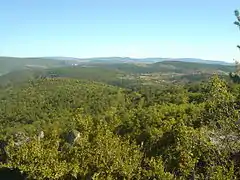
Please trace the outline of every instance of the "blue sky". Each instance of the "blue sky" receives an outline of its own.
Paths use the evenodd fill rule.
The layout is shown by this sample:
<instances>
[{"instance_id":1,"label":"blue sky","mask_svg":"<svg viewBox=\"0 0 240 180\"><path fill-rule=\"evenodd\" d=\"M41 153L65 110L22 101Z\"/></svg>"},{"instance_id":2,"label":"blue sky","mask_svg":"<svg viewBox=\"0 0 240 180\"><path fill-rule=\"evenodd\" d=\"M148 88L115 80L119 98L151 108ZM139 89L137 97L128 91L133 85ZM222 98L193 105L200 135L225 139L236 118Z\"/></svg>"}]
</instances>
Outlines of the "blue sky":
<instances>
[{"instance_id":1,"label":"blue sky","mask_svg":"<svg viewBox=\"0 0 240 180\"><path fill-rule=\"evenodd\" d=\"M1 24L0 31L0 56L17 56L21 57L46 56L92 57L113 56L146 57L190 57L230 61L234 58L240 58L240 52L235 48L240 40L240 33L237 27L233 25L234 17L233 12L236 8L240 8L240 2L237 0L203 0L199 1L187 0L117 0L14 0L0 1L0 20Z\"/></svg>"}]
</instances>

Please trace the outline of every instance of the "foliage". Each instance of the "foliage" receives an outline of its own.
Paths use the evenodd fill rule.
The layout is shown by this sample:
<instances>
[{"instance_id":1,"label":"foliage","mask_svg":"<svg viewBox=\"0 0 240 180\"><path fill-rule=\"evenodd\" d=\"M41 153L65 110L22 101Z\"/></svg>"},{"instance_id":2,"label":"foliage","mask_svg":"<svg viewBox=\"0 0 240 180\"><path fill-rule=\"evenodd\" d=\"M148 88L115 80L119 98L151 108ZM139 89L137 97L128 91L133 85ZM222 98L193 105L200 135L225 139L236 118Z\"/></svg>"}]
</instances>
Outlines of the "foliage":
<instances>
[{"instance_id":1,"label":"foliage","mask_svg":"<svg viewBox=\"0 0 240 180\"><path fill-rule=\"evenodd\" d=\"M234 74L233 72L229 73L230 78L231 78L234 83L240 83L240 76L239 72L240 74L240 70L239 67L240 69L239 63L236 59L235 62L235 68L236 66ZM238 26L240 30L240 17L239 12L240 11L236 10L235 9L234 14L236 18L238 20L233 23ZM237 48L240 48L239 44L238 46L237 44Z\"/></svg>"},{"instance_id":2,"label":"foliage","mask_svg":"<svg viewBox=\"0 0 240 180\"><path fill-rule=\"evenodd\" d=\"M109 81L93 82L99 72L97 69L92 77L87 73L84 81L74 77L49 77L33 79L26 83L20 82L6 88L0 88L0 147L1 151L0 158L1 166L0 179L6 171L20 172L22 178L33 179L149 179L240 179L239 168L239 129L235 122L239 120L240 85L231 83L217 75L212 76L207 82L195 83L180 85L176 84L140 85L133 84L127 89L109 85ZM71 132L74 132L74 139L69 140ZM39 132L44 132L44 137L39 136ZM100 77L108 77L110 72ZM78 74L76 69L72 73Z\"/></svg>"}]
</instances>

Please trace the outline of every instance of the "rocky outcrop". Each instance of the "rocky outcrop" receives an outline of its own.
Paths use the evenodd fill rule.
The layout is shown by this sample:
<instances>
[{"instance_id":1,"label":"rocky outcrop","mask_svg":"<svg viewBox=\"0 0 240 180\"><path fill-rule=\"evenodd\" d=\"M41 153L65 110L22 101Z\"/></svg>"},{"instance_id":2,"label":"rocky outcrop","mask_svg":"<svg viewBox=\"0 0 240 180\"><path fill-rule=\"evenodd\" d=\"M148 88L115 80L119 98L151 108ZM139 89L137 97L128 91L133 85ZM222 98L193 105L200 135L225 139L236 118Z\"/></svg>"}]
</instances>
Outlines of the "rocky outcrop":
<instances>
[{"instance_id":1,"label":"rocky outcrop","mask_svg":"<svg viewBox=\"0 0 240 180\"><path fill-rule=\"evenodd\" d=\"M26 134L22 132L17 132L19 133L14 134L13 138L14 142L15 145L18 146L19 146L26 143L30 141L30 139Z\"/></svg>"},{"instance_id":2,"label":"rocky outcrop","mask_svg":"<svg viewBox=\"0 0 240 180\"><path fill-rule=\"evenodd\" d=\"M22 132L18 132L14 134L13 134L12 138L13 138L14 145L16 146L20 146L31 141L32 137L27 136L26 133ZM5 154L6 154L5 149L8 144L8 140L0 140L0 160L1 162L3 158ZM37 137L39 141L40 140L44 138L44 132L42 131L41 130Z\"/></svg>"},{"instance_id":3,"label":"rocky outcrop","mask_svg":"<svg viewBox=\"0 0 240 180\"><path fill-rule=\"evenodd\" d=\"M67 135L66 137L66 141L70 144L74 144L80 137L80 132L76 130L71 130Z\"/></svg>"}]
</instances>

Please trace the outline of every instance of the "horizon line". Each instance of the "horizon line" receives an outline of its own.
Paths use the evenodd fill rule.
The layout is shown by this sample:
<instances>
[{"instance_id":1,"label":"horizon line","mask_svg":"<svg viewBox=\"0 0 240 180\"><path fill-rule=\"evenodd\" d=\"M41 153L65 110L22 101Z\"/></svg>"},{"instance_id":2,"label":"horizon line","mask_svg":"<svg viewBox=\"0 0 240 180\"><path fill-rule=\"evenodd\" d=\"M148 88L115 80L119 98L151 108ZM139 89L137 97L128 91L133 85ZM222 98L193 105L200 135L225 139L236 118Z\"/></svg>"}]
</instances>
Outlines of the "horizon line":
<instances>
[{"instance_id":1,"label":"horizon line","mask_svg":"<svg viewBox=\"0 0 240 180\"><path fill-rule=\"evenodd\" d=\"M85 59L102 58L121 58L138 59L193 59L198 60L213 61L217 61L229 63L235 63L233 62L228 61L224 60L210 59L209 59L193 57L155 57L157 56L151 57L140 57L124 56L99 56L83 57L61 56L7 56L5 55L1 56L0 54L0 57L18 58L66 58L81 59ZM234 61L234 60L235 59L231 60Z\"/></svg>"}]
</instances>

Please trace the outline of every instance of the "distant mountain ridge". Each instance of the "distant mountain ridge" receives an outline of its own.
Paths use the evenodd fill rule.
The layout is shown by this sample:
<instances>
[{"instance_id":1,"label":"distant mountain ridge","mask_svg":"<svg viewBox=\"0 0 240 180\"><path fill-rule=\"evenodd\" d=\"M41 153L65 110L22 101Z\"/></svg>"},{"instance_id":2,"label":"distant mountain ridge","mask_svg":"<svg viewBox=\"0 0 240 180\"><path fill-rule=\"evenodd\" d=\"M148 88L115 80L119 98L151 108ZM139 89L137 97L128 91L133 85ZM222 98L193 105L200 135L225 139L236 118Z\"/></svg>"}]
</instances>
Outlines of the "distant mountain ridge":
<instances>
[{"instance_id":1,"label":"distant mountain ridge","mask_svg":"<svg viewBox=\"0 0 240 180\"><path fill-rule=\"evenodd\" d=\"M32 68L45 69L57 67L74 66L107 66L111 65L115 66L119 64L126 65L144 65L144 66L148 65L152 65L159 62L178 62L193 63L209 65L219 65L232 66L235 64L222 61L205 60L201 59L193 58L160 58L162 57L156 58L141 58L119 57L107 57L85 58L63 57L36 57L28 58L6 57L0 57L0 75L5 74L12 71Z\"/></svg>"},{"instance_id":2,"label":"distant mountain ridge","mask_svg":"<svg viewBox=\"0 0 240 180\"><path fill-rule=\"evenodd\" d=\"M103 57L87 58L83 58L65 57L40 57L38 58L47 59L59 60L68 61L75 61L81 63L121 63L119 62L126 63L153 63L166 61L170 61L189 62L199 63L208 64L212 64L229 65L233 65L233 63L225 62L226 61L212 60L208 60L197 58L157 58L159 57L153 58L139 58L121 57Z\"/></svg>"},{"instance_id":3,"label":"distant mountain ridge","mask_svg":"<svg viewBox=\"0 0 240 180\"><path fill-rule=\"evenodd\" d=\"M60 67L65 66L65 64L61 61L56 61L52 59L33 58L26 58L8 57L0 57L0 74L5 74L12 71L25 69L30 68L38 68L42 69L43 68Z\"/></svg>"}]
</instances>

